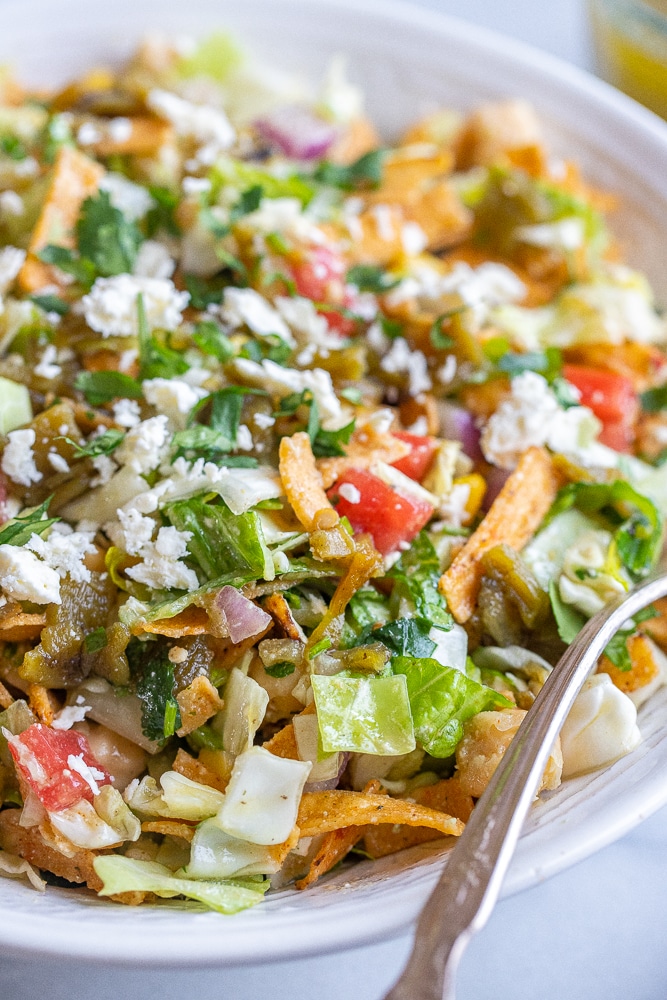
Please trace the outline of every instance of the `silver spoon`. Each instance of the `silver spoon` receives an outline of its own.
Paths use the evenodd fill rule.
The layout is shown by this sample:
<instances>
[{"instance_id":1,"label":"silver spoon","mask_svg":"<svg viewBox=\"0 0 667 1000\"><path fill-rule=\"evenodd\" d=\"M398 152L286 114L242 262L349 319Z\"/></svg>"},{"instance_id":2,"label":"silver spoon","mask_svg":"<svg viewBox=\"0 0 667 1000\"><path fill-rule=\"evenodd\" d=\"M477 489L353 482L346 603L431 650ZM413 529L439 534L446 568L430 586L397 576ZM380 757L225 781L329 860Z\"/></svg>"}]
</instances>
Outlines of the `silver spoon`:
<instances>
[{"instance_id":1,"label":"silver spoon","mask_svg":"<svg viewBox=\"0 0 667 1000\"><path fill-rule=\"evenodd\" d=\"M485 925L493 909L529 809L534 800L555 739L576 697L609 641L627 620L651 602L667 595L667 576L663 573L607 606L590 619L555 667L529 710L447 861L446 867L418 920L412 954L401 976L383 1000L455 1000L455 978L459 961L472 936Z\"/></svg>"}]
</instances>

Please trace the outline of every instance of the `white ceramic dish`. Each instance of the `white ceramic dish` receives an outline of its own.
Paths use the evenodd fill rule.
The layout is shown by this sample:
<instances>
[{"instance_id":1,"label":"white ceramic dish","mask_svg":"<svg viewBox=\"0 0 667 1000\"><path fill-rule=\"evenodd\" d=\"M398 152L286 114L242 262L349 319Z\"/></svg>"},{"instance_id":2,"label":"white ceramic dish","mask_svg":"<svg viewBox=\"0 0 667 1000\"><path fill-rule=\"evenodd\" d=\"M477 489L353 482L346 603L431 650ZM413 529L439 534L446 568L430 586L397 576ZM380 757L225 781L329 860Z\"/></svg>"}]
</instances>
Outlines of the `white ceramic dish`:
<instances>
[{"instance_id":1,"label":"white ceramic dish","mask_svg":"<svg viewBox=\"0 0 667 1000\"><path fill-rule=\"evenodd\" d=\"M60 0L56 13L48 0L3 3L0 63L13 62L26 79L50 85L95 64L120 60L146 30L201 35L214 28L227 27L269 62L317 76L332 53L346 52L352 77L366 88L369 112L388 138L437 103L465 108L498 96L524 96L534 101L548 130L554 151L577 159L592 180L622 195L622 207L613 222L631 262L646 269L662 301L667 301L667 172L667 126L612 89L549 56L461 22L399 3L335 0L196 0L166 9L161 0L110 0L102 5L83 0ZM123 963L197 965L229 965L297 957L368 943L399 932L413 920L437 877L443 849L426 845L376 863L364 862L331 877L304 894L283 890L252 911L232 917L165 907L125 908L74 891L51 889L42 895L16 882L0 879L0 946L9 951ZM663 689L641 712L642 745L607 771L566 782L553 796L535 806L504 888L507 895L535 884L611 842L667 801L667 742L662 737L667 718L667 689Z\"/></svg>"}]
</instances>

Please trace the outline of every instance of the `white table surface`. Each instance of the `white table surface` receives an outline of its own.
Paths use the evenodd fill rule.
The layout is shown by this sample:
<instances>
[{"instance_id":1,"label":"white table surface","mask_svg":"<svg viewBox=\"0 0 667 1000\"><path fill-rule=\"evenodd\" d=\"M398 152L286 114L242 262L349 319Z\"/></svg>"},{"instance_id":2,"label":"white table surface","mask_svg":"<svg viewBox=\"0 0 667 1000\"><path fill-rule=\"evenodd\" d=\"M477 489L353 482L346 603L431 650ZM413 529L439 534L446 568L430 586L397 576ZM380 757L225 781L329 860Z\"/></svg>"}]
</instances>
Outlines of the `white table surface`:
<instances>
[{"instance_id":1,"label":"white table surface","mask_svg":"<svg viewBox=\"0 0 667 1000\"><path fill-rule=\"evenodd\" d=\"M667 809L662 810L620 841L542 885L500 903L484 931L472 943L460 969L459 1000L665 1000L667 992ZM187 997L229 1000L378 1000L400 971L410 948L409 936L370 947L302 961L227 970L176 971L94 967L65 962L26 961L0 957L0 1000L89 1000L182 1000ZM590 70L591 58L583 0L422 0L424 4L514 36Z\"/></svg>"}]
</instances>

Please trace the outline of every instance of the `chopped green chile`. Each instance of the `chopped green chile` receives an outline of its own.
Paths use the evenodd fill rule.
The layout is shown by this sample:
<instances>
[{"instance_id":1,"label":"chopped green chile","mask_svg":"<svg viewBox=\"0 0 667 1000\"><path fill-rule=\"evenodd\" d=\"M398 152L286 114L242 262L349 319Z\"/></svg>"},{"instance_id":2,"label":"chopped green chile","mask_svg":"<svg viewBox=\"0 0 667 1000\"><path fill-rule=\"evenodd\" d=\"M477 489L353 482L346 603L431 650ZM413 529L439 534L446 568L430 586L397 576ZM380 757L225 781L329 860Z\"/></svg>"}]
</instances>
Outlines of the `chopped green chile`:
<instances>
[{"instance_id":1,"label":"chopped green chile","mask_svg":"<svg viewBox=\"0 0 667 1000\"><path fill-rule=\"evenodd\" d=\"M509 546L504 544L492 547L483 554L482 561L486 574L499 583L516 606L526 628L534 628L547 616L549 609L549 596L539 585L534 575L518 553Z\"/></svg>"},{"instance_id":2,"label":"chopped green chile","mask_svg":"<svg viewBox=\"0 0 667 1000\"><path fill-rule=\"evenodd\" d=\"M92 573L90 582L76 582L68 578L63 581L60 589L61 605L50 604L46 609L46 624L42 631L39 645L27 653L19 670L20 678L29 683L41 684L45 687L67 689L75 686L86 677L92 665L83 651L84 637L107 623L108 612L116 605L116 589L108 574Z\"/></svg>"}]
</instances>

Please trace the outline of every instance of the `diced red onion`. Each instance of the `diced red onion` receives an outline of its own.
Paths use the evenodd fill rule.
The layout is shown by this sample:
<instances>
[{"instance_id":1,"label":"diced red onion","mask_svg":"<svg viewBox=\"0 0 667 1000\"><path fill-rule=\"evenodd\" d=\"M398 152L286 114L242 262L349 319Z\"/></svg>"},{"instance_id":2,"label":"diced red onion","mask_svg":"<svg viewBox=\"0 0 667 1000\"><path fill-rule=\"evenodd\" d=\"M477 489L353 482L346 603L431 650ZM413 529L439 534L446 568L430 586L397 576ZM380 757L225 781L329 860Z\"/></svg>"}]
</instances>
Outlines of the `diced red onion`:
<instances>
[{"instance_id":1,"label":"diced red onion","mask_svg":"<svg viewBox=\"0 0 667 1000\"><path fill-rule=\"evenodd\" d=\"M232 642L237 643L263 632L271 621L271 616L235 588L229 585L222 587L215 599L215 603L225 619Z\"/></svg>"},{"instance_id":2,"label":"diced red onion","mask_svg":"<svg viewBox=\"0 0 667 1000\"><path fill-rule=\"evenodd\" d=\"M495 500L505 484L510 474L508 470L496 467L490 467L489 471L485 476L487 484L487 489L483 503L483 508L486 512Z\"/></svg>"},{"instance_id":3,"label":"diced red onion","mask_svg":"<svg viewBox=\"0 0 667 1000\"><path fill-rule=\"evenodd\" d=\"M339 766L337 775L331 778L325 780L312 782L312 783L307 782L304 787L304 792L326 791L336 789L348 763L350 755L348 752L341 752L339 755Z\"/></svg>"},{"instance_id":4,"label":"diced red onion","mask_svg":"<svg viewBox=\"0 0 667 1000\"><path fill-rule=\"evenodd\" d=\"M448 402L443 402L440 406L439 412L441 420L441 434L445 439L460 441L464 452L474 461L479 461L483 458L480 447L480 431L476 424L476 419L474 415L464 408Z\"/></svg>"},{"instance_id":5,"label":"diced red onion","mask_svg":"<svg viewBox=\"0 0 667 1000\"><path fill-rule=\"evenodd\" d=\"M338 137L338 131L334 125L318 117L307 108L295 105L287 105L273 109L254 123L256 129L263 138L287 156L302 160L316 159L323 156Z\"/></svg>"}]
</instances>

